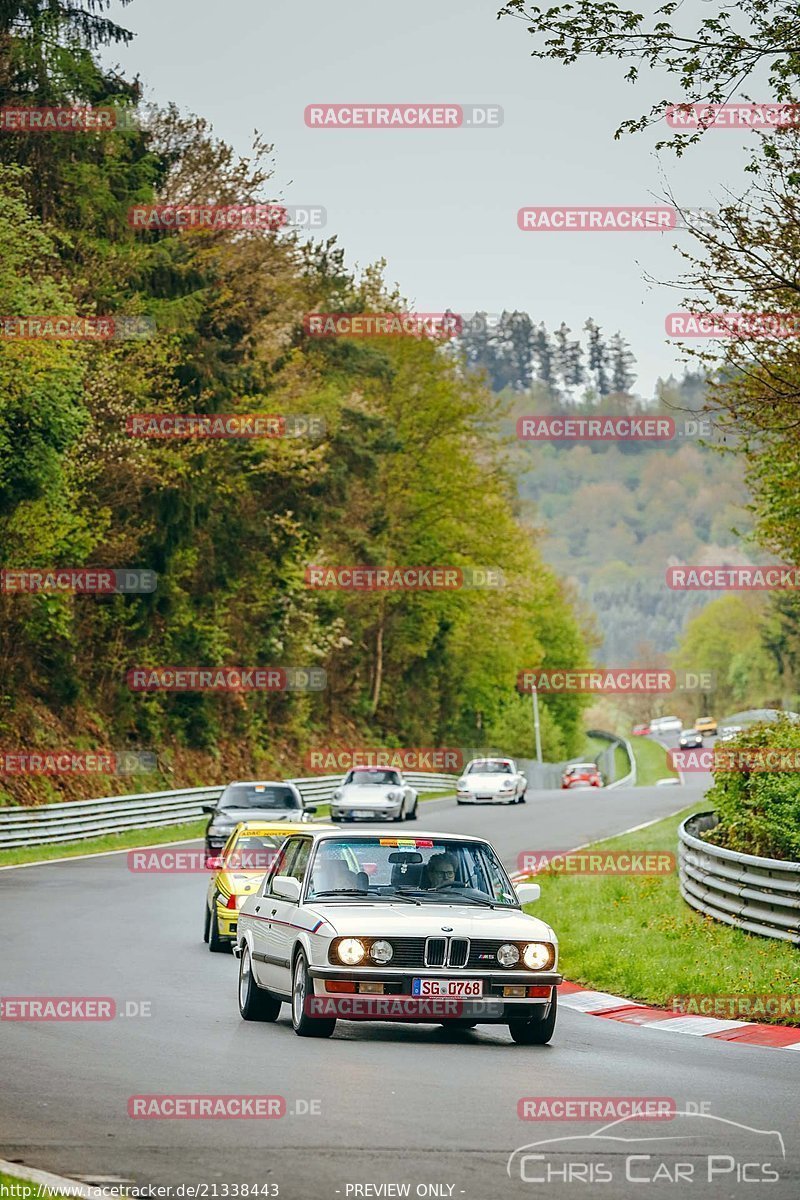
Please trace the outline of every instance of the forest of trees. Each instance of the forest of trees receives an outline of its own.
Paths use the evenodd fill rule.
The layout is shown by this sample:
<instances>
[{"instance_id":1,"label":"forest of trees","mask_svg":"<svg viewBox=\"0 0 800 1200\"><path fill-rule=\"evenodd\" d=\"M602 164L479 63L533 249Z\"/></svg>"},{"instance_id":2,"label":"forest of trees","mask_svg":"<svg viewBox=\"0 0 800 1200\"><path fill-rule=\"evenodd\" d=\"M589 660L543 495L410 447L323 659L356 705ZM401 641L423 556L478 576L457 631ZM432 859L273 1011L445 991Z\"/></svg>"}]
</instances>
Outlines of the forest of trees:
<instances>
[{"instance_id":1,"label":"forest of trees","mask_svg":"<svg viewBox=\"0 0 800 1200\"><path fill-rule=\"evenodd\" d=\"M310 744L489 745L517 725L525 701L514 693L515 674L524 666L581 665L590 653L568 595L541 557L535 531L518 512L512 466L498 436L503 408L477 377L465 373L429 338L313 339L304 334L304 313L399 310L400 298L387 292L378 265L354 277L335 241L305 242L289 231L134 231L126 218L131 205L155 202L242 204L270 200L269 148L258 142L247 159L216 139L204 120L167 108L141 111L139 85L103 68L100 54L130 36L108 18L106 1L14 0L0 13L0 105L115 105L130 114L131 131L5 132L0 137L0 312L6 317L66 314L146 317L155 336L104 342L0 338L0 568L137 567L158 572L157 590L139 595L0 594L0 747L142 748L159 753L159 777L120 781L12 777L0 782L0 803L152 786L221 781L234 774L296 773ZM132 666L320 666L329 683L320 693L136 693L125 678ZM506 586L484 591L364 593L312 591L303 583L306 567L315 564L494 566L503 570ZM323 438L137 440L126 433L126 418L140 412L310 414L326 422ZM580 747L582 698L554 696L544 701L545 752L558 759Z\"/></svg>"},{"instance_id":2,"label":"forest of trees","mask_svg":"<svg viewBox=\"0 0 800 1200\"><path fill-rule=\"evenodd\" d=\"M477 311L464 320L463 329L454 342L456 349L462 352L470 369L485 371L493 391L509 388L516 392L525 392L536 382L568 398L588 392L602 398L612 394L629 393L637 379L633 368L635 357L619 331L606 340L601 328L590 317L583 326L584 339L571 337L572 330L563 322L551 335L543 322L535 326L528 313L516 311L493 315Z\"/></svg>"}]
</instances>

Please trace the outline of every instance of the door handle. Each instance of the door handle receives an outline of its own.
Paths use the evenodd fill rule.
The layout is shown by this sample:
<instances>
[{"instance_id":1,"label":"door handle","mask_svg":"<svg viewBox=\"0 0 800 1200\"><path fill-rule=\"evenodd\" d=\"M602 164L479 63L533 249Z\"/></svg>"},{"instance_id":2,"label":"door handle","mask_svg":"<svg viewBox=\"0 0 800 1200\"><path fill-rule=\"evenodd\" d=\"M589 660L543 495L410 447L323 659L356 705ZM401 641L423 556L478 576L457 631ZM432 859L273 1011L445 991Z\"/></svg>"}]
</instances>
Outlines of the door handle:
<instances>
[{"instance_id":1,"label":"door handle","mask_svg":"<svg viewBox=\"0 0 800 1200\"><path fill-rule=\"evenodd\" d=\"M255 909L256 912L260 912L260 906L256 906Z\"/></svg>"},{"instance_id":2,"label":"door handle","mask_svg":"<svg viewBox=\"0 0 800 1200\"><path fill-rule=\"evenodd\" d=\"M277 908L274 908L271 915L275 915L277 911Z\"/></svg>"}]
</instances>

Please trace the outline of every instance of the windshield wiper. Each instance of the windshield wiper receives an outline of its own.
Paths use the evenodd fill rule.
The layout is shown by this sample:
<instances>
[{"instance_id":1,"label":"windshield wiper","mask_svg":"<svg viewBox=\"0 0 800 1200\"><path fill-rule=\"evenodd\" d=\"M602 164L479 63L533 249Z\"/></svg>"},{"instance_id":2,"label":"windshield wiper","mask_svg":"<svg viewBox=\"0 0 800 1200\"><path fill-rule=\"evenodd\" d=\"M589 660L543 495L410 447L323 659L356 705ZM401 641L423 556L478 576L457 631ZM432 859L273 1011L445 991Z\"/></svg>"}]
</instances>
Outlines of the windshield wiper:
<instances>
[{"instance_id":1,"label":"windshield wiper","mask_svg":"<svg viewBox=\"0 0 800 1200\"><path fill-rule=\"evenodd\" d=\"M363 897L369 897L369 893L361 889L355 888L341 888L339 889L330 889L317 892L309 899L314 900L324 896L347 895L355 895Z\"/></svg>"}]
</instances>

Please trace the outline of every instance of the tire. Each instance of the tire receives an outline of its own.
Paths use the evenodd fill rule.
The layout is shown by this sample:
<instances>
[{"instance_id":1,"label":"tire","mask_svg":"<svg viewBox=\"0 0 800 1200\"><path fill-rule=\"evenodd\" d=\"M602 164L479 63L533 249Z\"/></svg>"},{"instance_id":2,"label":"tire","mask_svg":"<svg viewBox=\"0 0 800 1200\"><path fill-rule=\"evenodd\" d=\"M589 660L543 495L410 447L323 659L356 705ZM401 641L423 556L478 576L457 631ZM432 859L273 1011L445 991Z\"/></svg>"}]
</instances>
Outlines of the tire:
<instances>
[{"instance_id":1,"label":"tire","mask_svg":"<svg viewBox=\"0 0 800 1200\"><path fill-rule=\"evenodd\" d=\"M526 802L526 790L522 792L519 798L518 803L523 804L527 803Z\"/></svg>"},{"instance_id":2,"label":"tire","mask_svg":"<svg viewBox=\"0 0 800 1200\"><path fill-rule=\"evenodd\" d=\"M554 993L547 1017L539 1016L509 1021L509 1030L514 1043L521 1045L544 1045L550 1042L555 1030L557 1015L557 993Z\"/></svg>"},{"instance_id":3,"label":"tire","mask_svg":"<svg viewBox=\"0 0 800 1200\"><path fill-rule=\"evenodd\" d=\"M396 817L392 818L394 822L403 822L406 818L404 811L404 807L402 803L400 809Z\"/></svg>"},{"instance_id":4,"label":"tire","mask_svg":"<svg viewBox=\"0 0 800 1200\"><path fill-rule=\"evenodd\" d=\"M206 945L209 941L210 927L211 913L206 900L203 940Z\"/></svg>"},{"instance_id":5,"label":"tire","mask_svg":"<svg viewBox=\"0 0 800 1200\"><path fill-rule=\"evenodd\" d=\"M335 816L331 814L329 817L331 823L341 823L342 819L341 816L337 815Z\"/></svg>"},{"instance_id":6,"label":"tire","mask_svg":"<svg viewBox=\"0 0 800 1200\"><path fill-rule=\"evenodd\" d=\"M305 955L301 950L295 960L292 978L292 1026L297 1036L327 1038L333 1034L336 1024L336 1018L319 1018L309 1017L305 1010L305 1002L308 996L313 995L313 986L308 970Z\"/></svg>"},{"instance_id":7,"label":"tire","mask_svg":"<svg viewBox=\"0 0 800 1200\"><path fill-rule=\"evenodd\" d=\"M278 1019L282 1001L259 986L256 982L252 972L252 966L249 946L243 945L239 966L239 1009L243 1020L273 1022Z\"/></svg>"},{"instance_id":8,"label":"tire","mask_svg":"<svg viewBox=\"0 0 800 1200\"><path fill-rule=\"evenodd\" d=\"M417 813L418 801L415 801L413 807L406 817L407 821L413 821L417 819Z\"/></svg>"},{"instance_id":9,"label":"tire","mask_svg":"<svg viewBox=\"0 0 800 1200\"><path fill-rule=\"evenodd\" d=\"M462 806L466 803L458 798L456 802L458 806Z\"/></svg>"},{"instance_id":10,"label":"tire","mask_svg":"<svg viewBox=\"0 0 800 1200\"><path fill-rule=\"evenodd\" d=\"M230 942L220 936L216 907L216 896L212 902L212 907L210 916L208 946L211 952L220 953L226 953L230 952L231 948Z\"/></svg>"}]
</instances>

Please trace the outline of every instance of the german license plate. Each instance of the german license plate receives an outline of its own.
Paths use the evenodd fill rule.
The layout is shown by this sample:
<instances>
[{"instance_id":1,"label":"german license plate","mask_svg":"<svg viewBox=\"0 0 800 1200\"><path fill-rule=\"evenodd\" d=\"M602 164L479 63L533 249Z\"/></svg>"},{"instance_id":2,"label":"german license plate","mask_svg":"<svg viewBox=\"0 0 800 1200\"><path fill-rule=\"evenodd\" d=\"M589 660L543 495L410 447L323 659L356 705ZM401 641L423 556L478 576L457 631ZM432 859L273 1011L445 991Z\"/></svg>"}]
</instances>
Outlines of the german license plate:
<instances>
[{"instance_id":1,"label":"german license plate","mask_svg":"<svg viewBox=\"0 0 800 1200\"><path fill-rule=\"evenodd\" d=\"M478 997L482 996L483 981L479 980L460 979L456 980L444 979L414 978L412 982L412 995L424 997Z\"/></svg>"}]
</instances>

